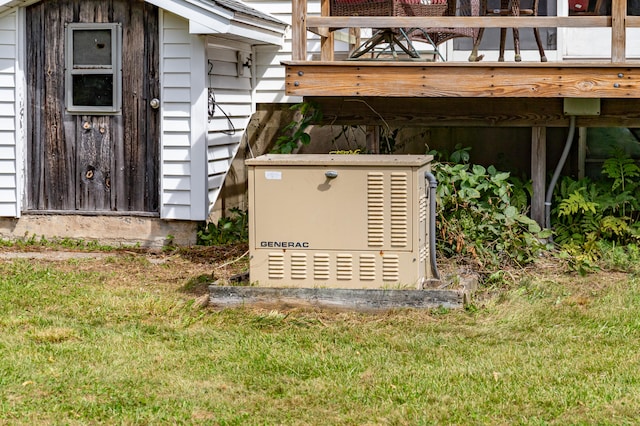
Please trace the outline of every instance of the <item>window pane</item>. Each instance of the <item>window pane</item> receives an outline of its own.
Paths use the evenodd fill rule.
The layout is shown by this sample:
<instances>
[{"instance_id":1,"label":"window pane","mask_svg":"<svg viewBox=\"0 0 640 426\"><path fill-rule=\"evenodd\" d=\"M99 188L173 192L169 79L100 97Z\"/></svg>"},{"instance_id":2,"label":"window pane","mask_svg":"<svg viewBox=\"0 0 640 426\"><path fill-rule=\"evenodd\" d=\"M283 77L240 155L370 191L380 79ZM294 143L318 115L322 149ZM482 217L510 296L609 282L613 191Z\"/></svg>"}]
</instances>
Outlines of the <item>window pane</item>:
<instances>
[{"instance_id":1,"label":"window pane","mask_svg":"<svg viewBox=\"0 0 640 426\"><path fill-rule=\"evenodd\" d=\"M73 30L73 66L92 65L111 65L112 60L111 29L84 30Z\"/></svg>"},{"instance_id":2,"label":"window pane","mask_svg":"<svg viewBox=\"0 0 640 426\"><path fill-rule=\"evenodd\" d=\"M87 74L83 75L73 75L73 106L113 106L113 96L114 92L113 81L113 75Z\"/></svg>"}]
</instances>

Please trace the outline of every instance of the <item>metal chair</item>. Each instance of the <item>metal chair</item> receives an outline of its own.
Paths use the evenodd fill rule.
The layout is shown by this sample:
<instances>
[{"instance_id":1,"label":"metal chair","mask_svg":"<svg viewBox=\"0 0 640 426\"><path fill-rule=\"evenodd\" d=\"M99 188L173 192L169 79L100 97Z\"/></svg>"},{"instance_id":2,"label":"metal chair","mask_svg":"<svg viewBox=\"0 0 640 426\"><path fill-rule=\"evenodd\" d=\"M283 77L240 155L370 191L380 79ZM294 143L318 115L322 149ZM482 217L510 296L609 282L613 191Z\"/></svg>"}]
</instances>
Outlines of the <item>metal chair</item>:
<instances>
[{"instance_id":1,"label":"metal chair","mask_svg":"<svg viewBox=\"0 0 640 426\"><path fill-rule=\"evenodd\" d=\"M423 29L415 29L411 34L412 40L424 40L432 43L436 46L455 38L464 37L473 38L474 44L480 33L480 28L425 28ZM479 0L463 0L459 1L451 0L447 4L447 9L443 16L479 16L481 5Z\"/></svg>"},{"instance_id":2,"label":"metal chair","mask_svg":"<svg viewBox=\"0 0 640 426\"><path fill-rule=\"evenodd\" d=\"M330 0L330 16L443 16L450 7L446 0ZM392 28L384 29L375 29L374 33L371 38L355 48L349 55L349 59L357 59L368 53L375 55L375 50L379 49L378 57L385 52L390 53L394 59L398 59L398 49L412 59L420 59L420 55L411 42L414 38L427 41L433 46L435 53L439 55L437 48L438 43L430 39L429 33L418 33L418 29Z\"/></svg>"}]
</instances>

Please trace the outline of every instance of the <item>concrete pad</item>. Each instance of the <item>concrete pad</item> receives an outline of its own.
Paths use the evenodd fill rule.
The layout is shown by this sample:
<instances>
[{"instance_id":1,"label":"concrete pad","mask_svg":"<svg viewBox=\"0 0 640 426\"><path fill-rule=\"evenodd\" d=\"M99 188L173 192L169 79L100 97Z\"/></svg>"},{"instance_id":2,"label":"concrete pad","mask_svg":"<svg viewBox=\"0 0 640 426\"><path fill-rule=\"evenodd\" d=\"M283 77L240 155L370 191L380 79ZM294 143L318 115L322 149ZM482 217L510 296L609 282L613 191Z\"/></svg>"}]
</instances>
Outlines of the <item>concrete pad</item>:
<instances>
[{"instance_id":1,"label":"concrete pad","mask_svg":"<svg viewBox=\"0 0 640 426\"><path fill-rule=\"evenodd\" d=\"M376 311L402 308L425 309L432 309L440 307L455 309L463 308L467 297L463 291L438 289L418 290L351 289L329 288L277 288L209 285L209 305L217 307L258 306L263 307L307 307L354 310L359 311Z\"/></svg>"}]
</instances>

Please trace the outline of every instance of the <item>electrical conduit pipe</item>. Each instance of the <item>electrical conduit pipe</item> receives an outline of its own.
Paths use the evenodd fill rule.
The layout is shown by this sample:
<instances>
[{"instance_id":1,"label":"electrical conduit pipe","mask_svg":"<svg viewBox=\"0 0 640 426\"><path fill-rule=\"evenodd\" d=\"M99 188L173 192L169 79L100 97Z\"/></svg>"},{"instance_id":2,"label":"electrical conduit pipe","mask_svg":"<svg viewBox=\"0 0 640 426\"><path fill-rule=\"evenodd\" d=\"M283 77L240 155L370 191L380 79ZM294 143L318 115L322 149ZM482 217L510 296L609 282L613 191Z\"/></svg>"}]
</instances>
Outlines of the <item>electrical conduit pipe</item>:
<instances>
[{"instance_id":1,"label":"electrical conduit pipe","mask_svg":"<svg viewBox=\"0 0 640 426\"><path fill-rule=\"evenodd\" d=\"M436 198L437 180L431 172L425 172L425 179L429 182L429 187L426 192L430 203L429 208L429 249L431 270L433 274L433 278L439 280L440 276L437 268L436 259Z\"/></svg>"},{"instance_id":2,"label":"electrical conduit pipe","mask_svg":"<svg viewBox=\"0 0 640 426\"><path fill-rule=\"evenodd\" d=\"M560 159L557 165L547 190L545 201L545 228L550 229L551 211L552 200L554 189L567 158L574 138L576 122L576 117L572 115L570 118L569 133Z\"/></svg>"}]
</instances>

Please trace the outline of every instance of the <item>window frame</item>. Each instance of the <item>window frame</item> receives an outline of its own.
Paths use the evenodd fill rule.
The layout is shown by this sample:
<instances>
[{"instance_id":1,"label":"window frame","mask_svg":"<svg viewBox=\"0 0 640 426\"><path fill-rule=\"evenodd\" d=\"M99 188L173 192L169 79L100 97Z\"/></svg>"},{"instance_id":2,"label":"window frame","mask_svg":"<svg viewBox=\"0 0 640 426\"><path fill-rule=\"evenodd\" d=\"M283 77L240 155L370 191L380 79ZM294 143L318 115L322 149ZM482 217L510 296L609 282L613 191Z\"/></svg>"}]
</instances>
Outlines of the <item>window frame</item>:
<instances>
[{"instance_id":1,"label":"window frame","mask_svg":"<svg viewBox=\"0 0 640 426\"><path fill-rule=\"evenodd\" d=\"M122 27L120 23L66 23L65 28L65 105L67 113L76 115L87 114L115 115L121 114L122 108ZM109 30L111 34L111 65L74 65L74 32L77 30ZM113 92L112 105L106 106L74 105L74 96L73 77L78 75L112 75Z\"/></svg>"}]
</instances>

